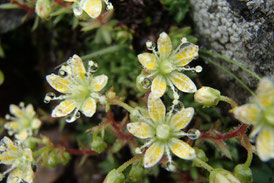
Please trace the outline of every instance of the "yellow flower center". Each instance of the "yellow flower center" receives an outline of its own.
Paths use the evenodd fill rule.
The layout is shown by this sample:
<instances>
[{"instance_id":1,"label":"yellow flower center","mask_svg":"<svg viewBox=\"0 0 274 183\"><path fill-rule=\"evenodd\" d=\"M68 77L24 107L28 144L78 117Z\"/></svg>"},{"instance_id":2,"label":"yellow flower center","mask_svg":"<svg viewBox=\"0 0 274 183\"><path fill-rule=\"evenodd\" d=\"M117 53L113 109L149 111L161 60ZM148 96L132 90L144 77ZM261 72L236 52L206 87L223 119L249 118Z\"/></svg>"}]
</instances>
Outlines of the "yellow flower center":
<instances>
[{"instance_id":1,"label":"yellow flower center","mask_svg":"<svg viewBox=\"0 0 274 183\"><path fill-rule=\"evenodd\" d=\"M164 74L168 74L172 72L174 70L172 64L169 60L162 60L162 62L160 64L159 68L161 73Z\"/></svg>"},{"instance_id":2,"label":"yellow flower center","mask_svg":"<svg viewBox=\"0 0 274 183\"><path fill-rule=\"evenodd\" d=\"M157 138L164 140L168 138L170 134L170 127L166 124L161 124L157 126L156 130L156 134Z\"/></svg>"},{"instance_id":3,"label":"yellow flower center","mask_svg":"<svg viewBox=\"0 0 274 183\"><path fill-rule=\"evenodd\" d=\"M72 94L73 98L79 102L82 102L87 99L90 95L91 91L88 86L87 86L84 84L78 84L80 85L76 85L74 88L76 89L72 90Z\"/></svg>"}]
</instances>

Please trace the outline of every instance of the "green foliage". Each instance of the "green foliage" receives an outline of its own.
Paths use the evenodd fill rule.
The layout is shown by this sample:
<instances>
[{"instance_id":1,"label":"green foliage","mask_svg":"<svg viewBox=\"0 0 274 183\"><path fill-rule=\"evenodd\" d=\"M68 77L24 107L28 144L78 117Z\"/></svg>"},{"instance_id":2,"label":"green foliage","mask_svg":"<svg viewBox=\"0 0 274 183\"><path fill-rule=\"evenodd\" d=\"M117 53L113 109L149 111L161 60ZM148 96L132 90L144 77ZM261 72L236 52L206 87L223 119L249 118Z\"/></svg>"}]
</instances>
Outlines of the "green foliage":
<instances>
[{"instance_id":1,"label":"green foliage","mask_svg":"<svg viewBox=\"0 0 274 183\"><path fill-rule=\"evenodd\" d=\"M190 8L190 5L189 0L161 0L161 2L164 6L174 18L174 20L178 23L182 21L184 19Z\"/></svg>"}]
</instances>

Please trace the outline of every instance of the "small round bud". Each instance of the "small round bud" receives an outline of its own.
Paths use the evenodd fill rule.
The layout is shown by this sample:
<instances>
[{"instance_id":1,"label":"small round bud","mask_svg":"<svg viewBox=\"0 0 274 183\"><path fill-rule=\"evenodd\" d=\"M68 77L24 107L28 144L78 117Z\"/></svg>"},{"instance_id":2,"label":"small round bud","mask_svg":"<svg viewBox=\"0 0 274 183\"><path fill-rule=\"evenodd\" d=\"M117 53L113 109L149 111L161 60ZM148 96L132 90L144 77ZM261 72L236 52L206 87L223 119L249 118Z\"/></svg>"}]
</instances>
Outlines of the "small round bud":
<instances>
[{"instance_id":1,"label":"small round bud","mask_svg":"<svg viewBox=\"0 0 274 183\"><path fill-rule=\"evenodd\" d=\"M48 167L53 168L57 166L59 162L59 159L56 151L54 150L50 152L49 153L46 159L43 163L44 166Z\"/></svg>"},{"instance_id":2,"label":"small round bud","mask_svg":"<svg viewBox=\"0 0 274 183\"><path fill-rule=\"evenodd\" d=\"M52 10L51 3L51 1L49 0L37 0L36 3L35 7L35 11L39 17L43 18L44 19L50 18L49 17Z\"/></svg>"},{"instance_id":3,"label":"small round bud","mask_svg":"<svg viewBox=\"0 0 274 183\"><path fill-rule=\"evenodd\" d=\"M117 170L115 169L113 169L113 170L109 172L105 179L103 183L125 183L125 178L124 174L123 174Z\"/></svg>"},{"instance_id":4,"label":"small round bud","mask_svg":"<svg viewBox=\"0 0 274 183\"><path fill-rule=\"evenodd\" d=\"M93 139L93 140L91 144L92 151L93 150L97 152L97 153L101 153L102 152L106 149L107 145L101 137L97 136Z\"/></svg>"},{"instance_id":5,"label":"small round bud","mask_svg":"<svg viewBox=\"0 0 274 183\"><path fill-rule=\"evenodd\" d=\"M141 163L140 163L136 165L132 165L132 167L129 173L129 179L134 182L137 182L141 180L144 172L143 166L142 168Z\"/></svg>"},{"instance_id":6,"label":"small round bud","mask_svg":"<svg viewBox=\"0 0 274 183\"><path fill-rule=\"evenodd\" d=\"M64 151L60 153L60 162L64 165L65 165L70 161L71 157L69 153Z\"/></svg>"},{"instance_id":7,"label":"small round bud","mask_svg":"<svg viewBox=\"0 0 274 183\"><path fill-rule=\"evenodd\" d=\"M218 169L213 169L215 170L210 172L209 181L211 183L241 183L232 173L228 171L221 168L216 168Z\"/></svg>"},{"instance_id":8,"label":"small round bud","mask_svg":"<svg viewBox=\"0 0 274 183\"><path fill-rule=\"evenodd\" d=\"M243 164L238 164L234 169L234 174L241 182L242 183L249 183L253 182L252 172L250 168L247 166Z\"/></svg>"},{"instance_id":9,"label":"small round bud","mask_svg":"<svg viewBox=\"0 0 274 183\"><path fill-rule=\"evenodd\" d=\"M220 99L221 95L220 91L217 90L209 87L202 87L195 93L194 98L196 102L201 104L205 106L206 107L212 106L216 106L218 103Z\"/></svg>"},{"instance_id":10,"label":"small round bud","mask_svg":"<svg viewBox=\"0 0 274 183\"><path fill-rule=\"evenodd\" d=\"M176 170L176 168L174 164L173 163L169 163L167 166L167 170L171 172L175 172Z\"/></svg>"}]
</instances>

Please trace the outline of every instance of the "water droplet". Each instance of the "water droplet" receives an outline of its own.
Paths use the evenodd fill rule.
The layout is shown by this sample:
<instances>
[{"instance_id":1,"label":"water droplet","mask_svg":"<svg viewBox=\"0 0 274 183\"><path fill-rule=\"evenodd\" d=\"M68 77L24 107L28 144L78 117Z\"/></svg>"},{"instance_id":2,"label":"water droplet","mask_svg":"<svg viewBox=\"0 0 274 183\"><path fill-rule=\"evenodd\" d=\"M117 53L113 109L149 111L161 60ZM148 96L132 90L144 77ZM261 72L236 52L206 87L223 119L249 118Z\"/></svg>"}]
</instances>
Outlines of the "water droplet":
<instances>
[{"instance_id":1,"label":"water droplet","mask_svg":"<svg viewBox=\"0 0 274 183\"><path fill-rule=\"evenodd\" d=\"M55 94L52 92L48 92L50 93L47 93L44 99L44 103L48 103L53 99L55 98Z\"/></svg>"},{"instance_id":2,"label":"water droplet","mask_svg":"<svg viewBox=\"0 0 274 183\"><path fill-rule=\"evenodd\" d=\"M195 67L195 71L198 73L200 73L202 71L202 67L199 65Z\"/></svg>"},{"instance_id":3,"label":"water droplet","mask_svg":"<svg viewBox=\"0 0 274 183\"><path fill-rule=\"evenodd\" d=\"M171 172L175 172L176 170L176 168L174 164L169 162L167 165L167 166L166 170Z\"/></svg>"},{"instance_id":4,"label":"water droplet","mask_svg":"<svg viewBox=\"0 0 274 183\"><path fill-rule=\"evenodd\" d=\"M142 154L142 150L138 147L135 149L135 153L138 154Z\"/></svg>"},{"instance_id":5,"label":"water droplet","mask_svg":"<svg viewBox=\"0 0 274 183\"><path fill-rule=\"evenodd\" d=\"M74 4L75 4L73 7L73 12L76 17L78 17L82 15L83 11L83 10L78 4L77 6L75 2Z\"/></svg>"},{"instance_id":6,"label":"water droplet","mask_svg":"<svg viewBox=\"0 0 274 183\"><path fill-rule=\"evenodd\" d=\"M201 134L201 132L199 130L195 129L189 129L187 133L189 138L192 140L195 140L199 138Z\"/></svg>"},{"instance_id":7,"label":"water droplet","mask_svg":"<svg viewBox=\"0 0 274 183\"><path fill-rule=\"evenodd\" d=\"M142 82L141 81L141 85L142 85L144 89L146 89L150 88L150 87L152 83L152 81L148 78L144 78Z\"/></svg>"},{"instance_id":8,"label":"water droplet","mask_svg":"<svg viewBox=\"0 0 274 183\"><path fill-rule=\"evenodd\" d=\"M63 69L59 69L58 74L58 75L62 77L66 77L68 73L64 70Z\"/></svg>"},{"instance_id":9,"label":"water droplet","mask_svg":"<svg viewBox=\"0 0 274 183\"><path fill-rule=\"evenodd\" d=\"M76 117L77 119L81 117L81 115L79 111L76 113Z\"/></svg>"},{"instance_id":10,"label":"water droplet","mask_svg":"<svg viewBox=\"0 0 274 183\"><path fill-rule=\"evenodd\" d=\"M6 120L10 120L11 118L12 117L8 114L6 114L5 117Z\"/></svg>"},{"instance_id":11,"label":"water droplet","mask_svg":"<svg viewBox=\"0 0 274 183\"><path fill-rule=\"evenodd\" d=\"M66 122L70 123L74 122L77 118L76 119L76 115L75 115L71 114L73 115L68 115L65 120Z\"/></svg>"},{"instance_id":12,"label":"water droplet","mask_svg":"<svg viewBox=\"0 0 274 183\"><path fill-rule=\"evenodd\" d=\"M183 108L184 108L184 104L180 101L178 100L176 101L177 103L174 108L174 111L178 112L179 111Z\"/></svg>"},{"instance_id":13,"label":"water droplet","mask_svg":"<svg viewBox=\"0 0 274 183\"><path fill-rule=\"evenodd\" d=\"M113 5L111 3L107 3L107 7L106 8L108 11L113 10Z\"/></svg>"},{"instance_id":14,"label":"water droplet","mask_svg":"<svg viewBox=\"0 0 274 183\"><path fill-rule=\"evenodd\" d=\"M152 50L155 49L155 43L154 43L151 41L147 41L146 44L146 46L148 50Z\"/></svg>"},{"instance_id":15,"label":"water droplet","mask_svg":"<svg viewBox=\"0 0 274 183\"><path fill-rule=\"evenodd\" d=\"M96 62L90 61L88 62L89 66L89 72L96 72L98 69L98 64Z\"/></svg>"}]
</instances>

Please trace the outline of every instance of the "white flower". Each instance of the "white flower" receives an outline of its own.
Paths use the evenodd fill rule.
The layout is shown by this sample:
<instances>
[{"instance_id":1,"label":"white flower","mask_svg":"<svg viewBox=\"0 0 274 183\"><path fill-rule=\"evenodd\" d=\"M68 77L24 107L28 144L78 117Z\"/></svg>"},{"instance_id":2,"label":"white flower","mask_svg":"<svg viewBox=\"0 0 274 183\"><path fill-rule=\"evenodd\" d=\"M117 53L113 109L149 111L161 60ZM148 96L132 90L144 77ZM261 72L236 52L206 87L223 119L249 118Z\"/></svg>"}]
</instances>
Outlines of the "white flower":
<instances>
[{"instance_id":1,"label":"white flower","mask_svg":"<svg viewBox=\"0 0 274 183\"><path fill-rule=\"evenodd\" d=\"M93 61L89 61L89 67L87 73L80 57L76 55L72 55L74 56L68 60L66 66L62 66L59 71L60 75L52 74L46 76L48 83L55 89L61 93L64 93L61 96L55 97L54 93L48 93L45 97L45 102L49 102L51 100L63 100L52 112L52 117L59 117L68 116L66 120L67 122L71 122L75 121L80 114L78 111L80 110L84 115L88 117L92 117L96 110L96 101L103 103L105 102L105 97L100 95L99 91L107 84L108 78L106 75L100 75L95 77L90 73L96 71L92 69L97 66Z\"/></svg>"}]
</instances>

